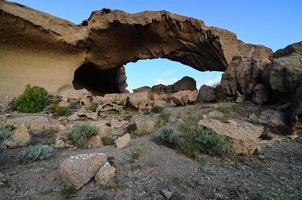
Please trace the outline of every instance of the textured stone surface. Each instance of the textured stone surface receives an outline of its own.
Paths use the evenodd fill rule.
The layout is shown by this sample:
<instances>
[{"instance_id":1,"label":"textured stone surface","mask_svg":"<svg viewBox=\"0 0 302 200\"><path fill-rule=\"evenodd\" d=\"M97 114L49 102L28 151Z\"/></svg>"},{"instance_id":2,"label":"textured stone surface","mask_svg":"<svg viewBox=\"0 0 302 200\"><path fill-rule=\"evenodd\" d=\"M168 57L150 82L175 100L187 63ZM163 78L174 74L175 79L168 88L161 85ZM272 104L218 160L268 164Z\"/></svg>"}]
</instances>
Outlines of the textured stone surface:
<instances>
[{"instance_id":1,"label":"textured stone surface","mask_svg":"<svg viewBox=\"0 0 302 200\"><path fill-rule=\"evenodd\" d=\"M96 182L100 185L106 185L111 182L114 177L116 172L116 171L115 167L111 166L107 161L99 170L96 175L95 178Z\"/></svg>"},{"instance_id":2,"label":"textured stone surface","mask_svg":"<svg viewBox=\"0 0 302 200\"><path fill-rule=\"evenodd\" d=\"M143 59L161 57L180 62L201 71L210 70L224 71L233 57L238 51L238 41L235 34L229 31L213 27L207 27L203 21L170 13L165 11L147 11L135 14L129 14L122 11L94 11L89 18L80 25L76 25L68 21L13 3L1 1L0 6L1 11L0 26L1 45L0 52L3 57L0 75L0 80L12 73L22 72L22 75L26 74L26 80L20 79L17 85L15 79L8 79L5 84L1 84L1 92L8 87L18 89L9 91L11 96L21 92L27 79L27 84L35 80L35 84L43 86L51 93L63 93L71 88L75 70L80 67L83 63L94 68L102 70L109 74L116 90L125 91L126 83L126 78L123 67L126 63ZM26 67L21 70L18 64L21 60ZM36 68L35 73L29 73ZM17 54L22 56L14 56Z\"/></svg>"},{"instance_id":3,"label":"textured stone surface","mask_svg":"<svg viewBox=\"0 0 302 200\"><path fill-rule=\"evenodd\" d=\"M13 141L15 141L16 142L18 146L25 146L29 144L31 140L31 136L28 131L27 126L26 128L25 124L21 124L21 125L17 127L15 131L13 132L12 137Z\"/></svg>"},{"instance_id":4,"label":"textured stone surface","mask_svg":"<svg viewBox=\"0 0 302 200\"><path fill-rule=\"evenodd\" d=\"M202 85L200 89L199 88L198 98L198 102L204 102L206 103L213 102L216 100L216 96L215 93L214 88L211 87L206 85Z\"/></svg>"},{"instance_id":5,"label":"textured stone surface","mask_svg":"<svg viewBox=\"0 0 302 200\"><path fill-rule=\"evenodd\" d=\"M175 104L179 106L184 106L190 104L195 103L197 99L198 93L197 91L196 91L185 90L181 91L171 94L171 101Z\"/></svg>"},{"instance_id":6,"label":"textured stone surface","mask_svg":"<svg viewBox=\"0 0 302 200\"><path fill-rule=\"evenodd\" d=\"M218 120L214 119L202 119L197 123L201 126L211 129L217 133L220 134L224 135L228 137L233 148L236 153L236 154L243 155L250 155L254 152L258 138L259 138L263 131L263 127L261 126L256 126L244 121L232 119L225 121L227 122L222 122Z\"/></svg>"},{"instance_id":7,"label":"textured stone surface","mask_svg":"<svg viewBox=\"0 0 302 200\"><path fill-rule=\"evenodd\" d=\"M94 177L99 170L107 161L107 156L103 153L93 153L89 154L79 154L65 159L60 165L60 172L62 177L65 184L73 186L77 189L79 189L85 184L90 181L91 178Z\"/></svg>"},{"instance_id":8,"label":"textured stone surface","mask_svg":"<svg viewBox=\"0 0 302 200\"><path fill-rule=\"evenodd\" d=\"M116 147L119 149L121 149L127 146L128 146L129 142L130 144L131 138L129 133L128 133L120 137L118 137L115 141Z\"/></svg>"}]
</instances>

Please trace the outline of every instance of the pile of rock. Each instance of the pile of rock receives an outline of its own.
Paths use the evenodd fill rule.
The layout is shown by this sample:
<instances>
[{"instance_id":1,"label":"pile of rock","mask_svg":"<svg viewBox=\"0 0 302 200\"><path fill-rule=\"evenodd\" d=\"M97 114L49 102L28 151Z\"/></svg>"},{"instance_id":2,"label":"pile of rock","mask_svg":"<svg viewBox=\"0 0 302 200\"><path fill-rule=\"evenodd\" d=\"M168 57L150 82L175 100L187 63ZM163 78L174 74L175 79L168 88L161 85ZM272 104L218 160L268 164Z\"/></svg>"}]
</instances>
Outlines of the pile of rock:
<instances>
[{"instance_id":1,"label":"pile of rock","mask_svg":"<svg viewBox=\"0 0 302 200\"><path fill-rule=\"evenodd\" d=\"M79 154L65 159L60 165L60 172L64 182L66 185L75 187L77 190L90 181L94 177L97 184L101 185L106 185L111 184L115 175L116 171L115 167L110 164L107 160L107 155L103 153L92 153L88 154Z\"/></svg>"}]
</instances>

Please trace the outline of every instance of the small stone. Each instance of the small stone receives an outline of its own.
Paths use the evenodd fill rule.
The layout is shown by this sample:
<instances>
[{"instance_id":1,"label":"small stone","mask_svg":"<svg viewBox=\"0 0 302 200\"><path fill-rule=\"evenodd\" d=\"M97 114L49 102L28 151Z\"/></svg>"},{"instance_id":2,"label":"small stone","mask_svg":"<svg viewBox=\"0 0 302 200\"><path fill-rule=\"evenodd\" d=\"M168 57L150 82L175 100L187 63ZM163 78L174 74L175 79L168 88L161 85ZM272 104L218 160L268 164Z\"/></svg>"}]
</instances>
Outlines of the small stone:
<instances>
[{"instance_id":1,"label":"small stone","mask_svg":"<svg viewBox=\"0 0 302 200\"><path fill-rule=\"evenodd\" d=\"M100 136L97 135L95 136L90 137L88 141L87 142L87 147L90 148L95 148L101 146L101 140Z\"/></svg>"},{"instance_id":2,"label":"small stone","mask_svg":"<svg viewBox=\"0 0 302 200\"><path fill-rule=\"evenodd\" d=\"M169 190L164 189L162 190L161 191L162 195L167 199L171 199L172 198L173 192L172 192Z\"/></svg>"},{"instance_id":3,"label":"small stone","mask_svg":"<svg viewBox=\"0 0 302 200\"><path fill-rule=\"evenodd\" d=\"M16 142L18 146L25 146L29 144L31 140L31 136L28 131L27 126L26 128L25 124L21 124L14 132L12 135L12 139Z\"/></svg>"},{"instance_id":4,"label":"small stone","mask_svg":"<svg viewBox=\"0 0 302 200\"><path fill-rule=\"evenodd\" d=\"M260 160L264 160L265 158L265 156L263 155L258 155L258 157Z\"/></svg>"},{"instance_id":5,"label":"small stone","mask_svg":"<svg viewBox=\"0 0 302 200\"><path fill-rule=\"evenodd\" d=\"M57 148L65 148L66 146L63 140L61 139L56 139L54 147Z\"/></svg>"},{"instance_id":6,"label":"small stone","mask_svg":"<svg viewBox=\"0 0 302 200\"><path fill-rule=\"evenodd\" d=\"M16 141L15 143L15 141L11 139L8 139L4 141L3 144L7 146L7 147L12 149L17 148L18 145Z\"/></svg>"},{"instance_id":7,"label":"small stone","mask_svg":"<svg viewBox=\"0 0 302 200\"><path fill-rule=\"evenodd\" d=\"M115 175L116 170L115 167L112 166L108 163L110 162L106 162L99 170L95 177L95 179L99 185L107 185L112 180Z\"/></svg>"},{"instance_id":8,"label":"small stone","mask_svg":"<svg viewBox=\"0 0 302 200\"><path fill-rule=\"evenodd\" d=\"M128 145L130 142L131 138L129 133L128 133L120 137L118 137L115 141L115 143L118 149L124 148L124 147L128 146Z\"/></svg>"}]
</instances>

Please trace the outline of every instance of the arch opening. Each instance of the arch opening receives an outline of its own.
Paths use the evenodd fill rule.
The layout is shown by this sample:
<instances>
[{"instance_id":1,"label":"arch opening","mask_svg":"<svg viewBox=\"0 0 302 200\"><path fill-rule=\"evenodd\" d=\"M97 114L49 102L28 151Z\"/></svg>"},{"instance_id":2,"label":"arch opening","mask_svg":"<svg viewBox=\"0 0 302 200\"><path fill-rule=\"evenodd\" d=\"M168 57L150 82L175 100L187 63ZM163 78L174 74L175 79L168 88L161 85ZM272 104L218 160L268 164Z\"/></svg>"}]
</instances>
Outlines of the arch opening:
<instances>
[{"instance_id":1,"label":"arch opening","mask_svg":"<svg viewBox=\"0 0 302 200\"><path fill-rule=\"evenodd\" d=\"M147 86L151 87L155 85L161 84L166 85L170 85L176 82L186 76L191 77L196 80L196 86L198 90L201 85L207 85L212 86L220 83L223 72L219 71L201 71L197 70L190 66L183 64L179 62L164 58L156 58L154 59L149 59L139 60L136 62L131 62L126 64L125 67L127 78L127 83L128 85L127 90L132 91L132 90L140 87Z\"/></svg>"},{"instance_id":2,"label":"arch opening","mask_svg":"<svg viewBox=\"0 0 302 200\"><path fill-rule=\"evenodd\" d=\"M103 95L109 93L116 93L120 92L118 85L116 80L117 80L118 69L107 69L105 70L101 69L97 66L92 63L85 63L78 67L74 73L73 85L76 90L82 89L85 88L93 94L96 95Z\"/></svg>"}]
</instances>

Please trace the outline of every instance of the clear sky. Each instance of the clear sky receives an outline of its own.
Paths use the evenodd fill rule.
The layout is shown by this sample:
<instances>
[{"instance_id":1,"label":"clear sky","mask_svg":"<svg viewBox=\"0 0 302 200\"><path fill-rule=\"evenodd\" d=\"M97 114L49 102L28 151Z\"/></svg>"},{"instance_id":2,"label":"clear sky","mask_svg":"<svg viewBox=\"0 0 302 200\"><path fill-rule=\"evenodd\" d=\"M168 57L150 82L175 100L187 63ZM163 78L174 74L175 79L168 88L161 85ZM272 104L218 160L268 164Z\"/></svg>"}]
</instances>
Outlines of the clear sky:
<instances>
[{"instance_id":1,"label":"clear sky","mask_svg":"<svg viewBox=\"0 0 302 200\"><path fill-rule=\"evenodd\" d=\"M146 10L167 10L174 13L192 17L203 20L209 26L214 26L227 29L237 34L237 37L245 42L257 44L262 44L273 49L274 51L287 45L302 40L302 0L252 0L248 1L242 0L147 0L16 0L14 1L41 11L63 18L78 24L89 17L90 13L94 10L99 10L103 8L118 9L123 10L127 12L134 13ZM157 83L170 83L186 75L194 77L197 81L199 86L205 83L210 84L218 81L222 73L214 72L199 72L191 68L178 63L162 59L157 59L153 60L145 60L134 63L127 64L126 71L128 79L129 89L145 85L153 85Z\"/></svg>"}]
</instances>

